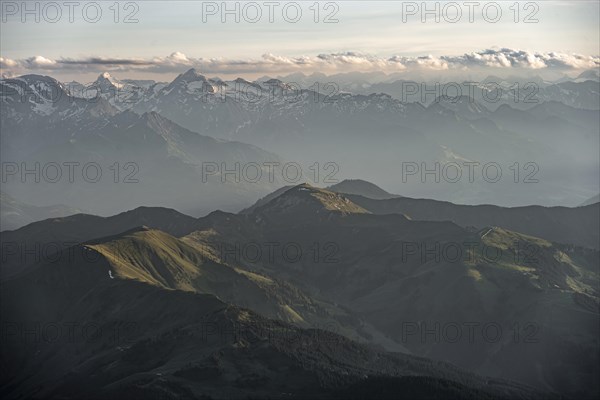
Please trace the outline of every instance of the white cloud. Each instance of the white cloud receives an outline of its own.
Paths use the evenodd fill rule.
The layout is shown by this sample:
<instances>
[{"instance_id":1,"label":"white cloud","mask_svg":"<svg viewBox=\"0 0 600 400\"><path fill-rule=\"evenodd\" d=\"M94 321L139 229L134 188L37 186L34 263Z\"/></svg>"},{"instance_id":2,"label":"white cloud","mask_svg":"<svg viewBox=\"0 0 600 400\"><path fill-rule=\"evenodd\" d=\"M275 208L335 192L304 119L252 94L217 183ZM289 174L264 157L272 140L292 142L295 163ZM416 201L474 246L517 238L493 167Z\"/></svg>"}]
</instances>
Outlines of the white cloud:
<instances>
[{"instance_id":1,"label":"white cloud","mask_svg":"<svg viewBox=\"0 0 600 400\"><path fill-rule=\"evenodd\" d=\"M291 57L268 54L256 59L200 58L190 57L180 52L175 52L165 57L155 57L150 59L93 57L77 59L67 58L52 60L39 55L25 59L15 60L0 57L0 67L4 75L11 75L27 73L41 73L53 71L99 72L106 71L140 71L156 73L175 73L191 67L208 74L241 74L245 73L260 74L296 72L317 72L332 73L358 71L382 71L387 73L410 70L421 71L433 71L483 69L511 69L538 70L542 69L563 71L591 69L600 67L600 57L552 52L542 53L502 48L504 49L490 49L454 56L435 56L431 55L416 57L396 55L386 58L355 52L320 54L316 56L307 56Z\"/></svg>"}]
</instances>

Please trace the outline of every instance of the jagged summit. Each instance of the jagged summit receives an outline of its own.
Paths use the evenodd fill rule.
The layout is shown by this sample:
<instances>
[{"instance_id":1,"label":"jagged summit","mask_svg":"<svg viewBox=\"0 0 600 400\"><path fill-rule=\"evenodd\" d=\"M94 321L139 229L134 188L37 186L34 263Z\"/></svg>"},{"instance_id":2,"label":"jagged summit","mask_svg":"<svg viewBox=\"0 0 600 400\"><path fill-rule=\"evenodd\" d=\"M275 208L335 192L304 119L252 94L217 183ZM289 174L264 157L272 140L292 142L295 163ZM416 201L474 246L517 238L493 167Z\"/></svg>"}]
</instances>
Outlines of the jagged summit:
<instances>
[{"instance_id":1,"label":"jagged summit","mask_svg":"<svg viewBox=\"0 0 600 400\"><path fill-rule=\"evenodd\" d=\"M95 83L98 86L102 89L105 87L111 87L122 88L126 85L125 84L121 82L121 81L114 77L108 72L103 72L103 73L99 75Z\"/></svg>"},{"instance_id":2,"label":"jagged summit","mask_svg":"<svg viewBox=\"0 0 600 400\"><path fill-rule=\"evenodd\" d=\"M467 116L479 116L488 114L490 111L484 106L471 97L466 95L456 96L443 95L436 98L433 103L429 106L431 109L441 106L456 113Z\"/></svg>"},{"instance_id":3,"label":"jagged summit","mask_svg":"<svg viewBox=\"0 0 600 400\"><path fill-rule=\"evenodd\" d=\"M273 78L268 80L267 79L264 83L267 85L272 86L284 86L286 85L282 80Z\"/></svg>"},{"instance_id":4,"label":"jagged summit","mask_svg":"<svg viewBox=\"0 0 600 400\"><path fill-rule=\"evenodd\" d=\"M240 83L251 84L252 82L246 80L246 79L239 77L234 80L235 83Z\"/></svg>"},{"instance_id":5,"label":"jagged summit","mask_svg":"<svg viewBox=\"0 0 600 400\"><path fill-rule=\"evenodd\" d=\"M195 68L192 68L187 71L179 76L180 77L187 80L192 79L196 80L200 78L204 78L204 75L200 74Z\"/></svg>"},{"instance_id":6,"label":"jagged summit","mask_svg":"<svg viewBox=\"0 0 600 400\"><path fill-rule=\"evenodd\" d=\"M177 76L167 87L167 90L176 86L186 86L191 83L196 82L201 82L204 84L208 82L205 76L200 74L196 69L192 68L187 71Z\"/></svg>"},{"instance_id":7,"label":"jagged summit","mask_svg":"<svg viewBox=\"0 0 600 400\"><path fill-rule=\"evenodd\" d=\"M140 117L140 119L148 123L156 122L158 123L162 123L166 121L172 122L157 112L155 111L144 112Z\"/></svg>"}]
</instances>

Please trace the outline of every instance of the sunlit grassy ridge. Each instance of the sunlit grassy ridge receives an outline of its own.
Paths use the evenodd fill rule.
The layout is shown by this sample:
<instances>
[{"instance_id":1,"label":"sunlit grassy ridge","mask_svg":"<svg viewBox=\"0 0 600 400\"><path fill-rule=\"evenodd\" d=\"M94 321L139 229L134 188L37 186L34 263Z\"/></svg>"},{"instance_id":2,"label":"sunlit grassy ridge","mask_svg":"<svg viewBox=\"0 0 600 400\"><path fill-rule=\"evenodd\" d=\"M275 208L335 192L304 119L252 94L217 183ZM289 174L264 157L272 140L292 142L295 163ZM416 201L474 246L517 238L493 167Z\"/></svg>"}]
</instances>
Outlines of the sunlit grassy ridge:
<instances>
[{"instance_id":1,"label":"sunlit grassy ridge","mask_svg":"<svg viewBox=\"0 0 600 400\"><path fill-rule=\"evenodd\" d=\"M22 230L41 237L84 235L98 238L77 246L100 256L94 263L81 256L73 262L32 264L23 285L47 285L75 299L73 305L79 314L101 317L137 306L149 315L160 314L161 334L177 331L173 324L177 316L190 310L169 309L182 306L195 308L194 303L170 303L171 295L180 299L215 299L218 307L225 307L235 321L253 324L260 315L282 321L267 334L280 334L290 328L283 322L304 328L321 328L328 335L336 333L392 351L409 352L436 360L444 360L477 372L514 380L563 393L579 393L584 386L588 392L597 392L598 328L598 251L549 241L494 226L467 229L451 221L423 221L395 213L383 215L368 213L343 195L300 184L245 213L235 214L217 211L197 220L168 210L141 208L109 219L76 216L57 223L38 224ZM177 338L153 336L152 343L138 346L131 356L149 368L168 355L168 348L196 329L189 326L177 333ZM181 369L180 359L197 350L191 338L168 371L161 368L161 374L180 373L195 380L201 370L216 378L227 369L195 356L192 365ZM104 300L92 293L105 287L126 291L141 286L152 288L161 301L148 303L154 309L146 310L140 299L125 297L134 304L123 304L121 296ZM463 330L461 340L453 343L429 333L423 338L420 330L453 324L460 326L476 323L475 343L467 341L469 334ZM246 244L267 244L278 244L279 252L250 261L239 252ZM474 246L468 257L453 260L441 249L469 243ZM496 324L503 332L497 341L485 341L480 330L487 324ZM304 250L304 257L292 261L280 251L289 242ZM319 341L300 361L320 360L317 353L331 348ZM246 339L231 343L235 351L261 351ZM231 358L244 361L238 366L256 365L256 354L247 359L237 352ZM60 303L46 299L44 307L60 309ZM286 356L297 357L296 351L283 345ZM52 290L32 288L42 298ZM418 330L406 336L406 324ZM231 359L218 354L217 359L231 363ZM255 379L242 374L246 385ZM270 375L256 372L259 381ZM30 292L14 289L19 296ZM235 248L233 258L226 255Z\"/></svg>"},{"instance_id":2,"label":"sunlit grassy ridge","mask_svg":"<svg viewBox=\"0 0 600 400\"><path fill-rule=\"evenodd\" d=\"M273 199L256 210L269 210L269 212L280 211L296 212L300 211L321 213L325 211L334 212L338 212L344 214L361 214L370 213L365 209L357 205L341 194L331 191L314 187L309 184L305 183L291 188L279 196Z\"/></svg>"},{"instance_id":3,"label":"sunlit grassy ridge","mask_svg":"<svg viewBox=\"0 0 600 400\"><path fill-rule=\"evenodd\" d=\"M197 231L180 239L158 230L142 227L111 237L95 241L85 246L96 251L105 258L115 279L133 280L172 290L180 290L198 293L211 294L227 302L251 309L263 315L292 323L304 327L325 327L359 340L366 340L366 333L358 331L352 324L354 318L345 311L325 302L313 299L295 287L281 280L277 280L265 275L245 269L230 260L220 260L220 249L207 241L215 235L214 231Z\"/></svg>"},{"instance_id":4,"label":"sunlit grassy ridge","mask_svg":"<svg viewBox=\"0 0 600 400\"><path fill-rule=\"evenodd\" d=\"M598 301L600 286L599 282L598 265L595 269L592 261L582 258L581 254L568 246L555 245L549 241L495 227L481 239L484 245L497 249L500 257L493 256L493 261L479 255L479 262L485 262L489 265L493 265L522 274L529 277L532 283L539 287L548 288L558 288L578 293L584 293L593 297Z\"/></svg>"}]
</instances>

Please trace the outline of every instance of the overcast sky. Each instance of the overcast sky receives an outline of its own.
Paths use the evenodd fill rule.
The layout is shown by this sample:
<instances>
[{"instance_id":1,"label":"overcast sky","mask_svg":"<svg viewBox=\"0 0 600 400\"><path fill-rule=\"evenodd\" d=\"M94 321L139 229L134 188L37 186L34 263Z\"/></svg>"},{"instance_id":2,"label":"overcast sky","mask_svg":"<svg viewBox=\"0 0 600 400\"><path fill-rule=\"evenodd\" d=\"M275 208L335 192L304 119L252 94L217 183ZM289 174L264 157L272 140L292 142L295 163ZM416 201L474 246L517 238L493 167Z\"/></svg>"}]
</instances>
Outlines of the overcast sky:
<instances>
[{"instance_id":1,"label":"overcast sky","mask_svg":"<svg viewBox=\"0 0 600 400\"><path fill-rule=\"evenodd\" d=\"M313 1L279 2L271 8L267 2L258 1L244 7L246 2L239 2L238 11L223 16L222 2L161 1L120 2L116 16L114 2L80 2L72 11L72 23L68 7L59 1L61 15L54 6L37 6L39 22L35 22L36 2L29 2L27 8L34 13L25 14L21 2L2 2L1 49L2 74L43 73L66 79L88 81L102 71L110 71L122 77L170 79L187 68L194 67L209 75L254 77L301 71L308 74L317 71L329 73L374 70L392 72L410 69L465 69L469 68L551 70L569 73L599 66L599 1L552 1L520 2L518 16L512 2L479 2L470 9L465 2L455 2L462 15L456 15L457 8L444 2L439 3L439 24L432 13L424 16L428 19L422 23L421 2L359 1L320 2L316 8ZM229 2L227 7L235 10L235 2ZM100 5L102 15L98 16L96 4ZM434 10L435 2L428 2L428 7ZM131 23L124 22L128 14ZM496 14L500 5L501 15Z\"/></svg>"}]
</instances>

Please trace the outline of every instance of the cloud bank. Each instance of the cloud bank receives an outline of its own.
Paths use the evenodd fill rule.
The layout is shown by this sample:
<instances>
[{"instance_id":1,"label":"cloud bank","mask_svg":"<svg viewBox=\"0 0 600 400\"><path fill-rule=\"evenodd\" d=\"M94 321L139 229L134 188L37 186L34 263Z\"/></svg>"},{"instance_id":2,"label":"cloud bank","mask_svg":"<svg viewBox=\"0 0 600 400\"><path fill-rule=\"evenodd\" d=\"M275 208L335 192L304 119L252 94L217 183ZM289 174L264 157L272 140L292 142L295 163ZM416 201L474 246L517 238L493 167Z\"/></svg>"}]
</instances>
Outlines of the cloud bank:
<instances>
[{"instance_id":1,"label":"cloud bank","mask_svg":"<svg viewBox=\"0 0 600 400\"><path fill-rule=\"evenodd\" d=\"M543 53L503 48L501 49L490 49L454 56L431 56L410 57L395 55L387 58L354 52L333 53L310 56L291 57L265 54L255 59L193 58L179 52L175 52L166 57L142 58L110 58L102 57L50 59L40 55L24 59L15 60L0 57L0 68L3 76L11 76L29 73L42 73L54 71L67 71L90 72L117 71L161 73L178 73L185 68L195 68L207 74L259 74L305 72L322 72L326 73L382 71L388 73L404 71L433 71L483 69L506 69L567 71L600 68L600 56L558 53L557 52Z\"/></svg>"}]
</instances>

